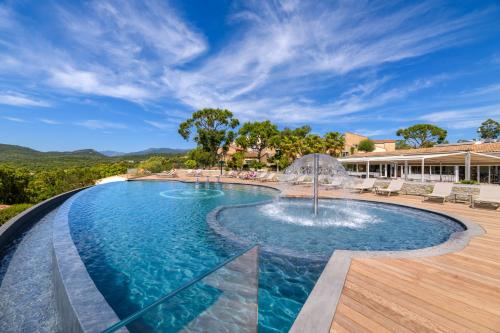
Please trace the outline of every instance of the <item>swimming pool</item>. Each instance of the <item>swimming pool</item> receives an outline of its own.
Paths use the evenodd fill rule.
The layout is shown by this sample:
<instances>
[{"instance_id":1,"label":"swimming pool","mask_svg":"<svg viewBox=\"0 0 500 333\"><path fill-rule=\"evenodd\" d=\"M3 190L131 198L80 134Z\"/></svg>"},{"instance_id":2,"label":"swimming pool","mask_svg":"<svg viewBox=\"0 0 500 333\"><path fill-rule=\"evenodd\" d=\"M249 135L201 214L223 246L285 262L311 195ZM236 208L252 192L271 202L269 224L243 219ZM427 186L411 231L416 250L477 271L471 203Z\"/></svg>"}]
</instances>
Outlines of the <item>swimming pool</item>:
<instances>
[{"instance_id":1,"label":"swimming pool","mask_svg":"<svg viewBox=\"0 0 500 333\"><path fill-rule=\"evenodd\" d=\"M278 192L264 187L230 184L166 182L145 182L134 181L108 184L88 189L77 194L69 212L69 221L72 238L87 269L96 286L120 318L126 317L234 255L250 244L261 244L262 251L259 260L258 323L260 332L287 332L312 289L331 253L336 249L379 250L402 250L422 248L442 243L454 232L464 230L461 225L450 219L437 214L392 205L340 200L322 200L319 218L312 218L309 202L303 199L277 199ZM204 309L198 300L195 305L182 307L189 314L183 319L172 317L158 325L146 326L149 331L175 331L183 328L192 317L188 312L198 313ZM205 290L207 306L217 296L217 290ZM207 222L207 214L214 211L218 230Z\"/></svg>"}]
</instances>

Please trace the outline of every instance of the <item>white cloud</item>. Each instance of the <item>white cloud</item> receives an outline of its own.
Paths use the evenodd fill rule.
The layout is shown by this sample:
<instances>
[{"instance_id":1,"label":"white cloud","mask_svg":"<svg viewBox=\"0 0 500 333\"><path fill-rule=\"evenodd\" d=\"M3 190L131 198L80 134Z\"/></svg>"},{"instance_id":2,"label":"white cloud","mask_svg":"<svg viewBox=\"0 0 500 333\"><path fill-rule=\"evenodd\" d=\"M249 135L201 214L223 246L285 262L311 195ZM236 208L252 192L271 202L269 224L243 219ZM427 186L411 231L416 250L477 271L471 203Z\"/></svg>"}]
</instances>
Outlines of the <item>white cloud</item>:
<instances>
[{"instance_id":1,"label":"white cloud","mask_svg":"<svg viewBox=\"0 0 500 333\"><path fill-rule=\"evenodd\" d=\"M466 107L461 108L430 113L422 116L419 119L434 123L441 124L447 128L456 129L477 128L482 122L488 118L499 119L500 117L500 104L495 104L490 106L466 108Z\"/></svg>"},{"instance_id":2,"label":"white cloud","mask_svg":"<svg viewBox=\"0 0 500 333\"><path fill-rule=\"evenodd\" d=\"M163 122L146 120L144 122L149 125L158 129L165 130L163 129L173 128L173 124L166 121Z\"/></svg>"},{"instance_id":3,"label":"white cloud","mask_svg":"<svg viewBox=\"0 0 500 333\"><path fill-rule=\"evenodd\" d=\"M7 116L2 117L6 120L14 122L23 123L27 122L26 121L20 118Z\"/></svg>"},{"instance_id":4,"label":"white cloud","mask_svg":"<svg viewBox=\"0 0 500 333\"><path fill-rule=\"evenodd\" d=\"M49 103L41 100L31 98L27 96L19 94L0 94L0 104L15 106L24 107L49 107L50 105Z\"/></svg>"},{"instance_id":5,"label":"white cloud","mask_svg":"<svg viewBox=\"0 0 500 333\"><path fill-rule=\"evenodd\" d=\"M80 122L76 124L90 129L126 129L127 125L121 123L117 123L99 120L88 120L81 122Z\"/></svg>"},{"instance_id":6,"label":"white cloud","mask_svg":"<svg viewBox=\"0 0 500 333\"><path fill-rule=\"evenodd\" d=\"M61 124L60 122L50 119L44 118L40 118L39 121L46 124L53 125L57 125Z\"/></svg>"},{"instance_id":7,"label":"white cloud","mask_svg":"<svg viewBox=\"0 0 500 333\"><path fill-rule=\"evenodd\" d=\"M195 69L182 70L166 68L163 80L172 93L184 103L194 108L210 105L230 107L240 116L258 118L275 112L275 119L293 121L316 121L321 117L363 111L372 106L384 104L406 93L394 89L383 92L374 100L352 97L334 102L321 101L316 107L300 101L305 94L324 89L324 81L356 74L358 70L380 67L385 64L419 56L460 43L467 37L467 28L480 22L483 13L473 13L460 17L455 16L444 10L437 14L433 9L436 5L428 1L417 5L401 7L372 2L341 2L336 6L327 7L319 3L265 1L251 4L233 15L233 23L241 23L245 28L245 32ZM369 85L360 89L370 89Z\"/></svg>"}]
</instances>

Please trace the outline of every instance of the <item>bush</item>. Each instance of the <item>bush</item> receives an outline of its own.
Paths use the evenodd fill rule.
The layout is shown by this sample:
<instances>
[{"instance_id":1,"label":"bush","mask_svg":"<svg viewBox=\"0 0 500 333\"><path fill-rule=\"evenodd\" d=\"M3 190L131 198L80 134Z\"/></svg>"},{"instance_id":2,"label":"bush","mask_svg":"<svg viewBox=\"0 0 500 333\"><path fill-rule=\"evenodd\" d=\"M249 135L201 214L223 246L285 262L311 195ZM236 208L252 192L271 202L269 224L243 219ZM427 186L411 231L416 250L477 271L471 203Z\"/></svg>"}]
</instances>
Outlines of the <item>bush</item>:
<instances>
[{"instance_id":1,"label":"bush","mask_svg":"<svg viewBox=\"0 0 500 333\"><path fill-rule=\"evenodd\" d=\"M172 169L172 162L167 159L167 158L159 156L153 156L146 160L141 162L137 168L147 170L153 173L156 173Z\"/></svg>"},{"instance_id":2,"label":"bush","mask_svg":"<svg viewBox=\"0 0 500 333\"><path fill-rule=\"evenodd\" d=\"M19 214L28 208L32 206L31 204L16 204L4 209L0 209L0 225L4 224L6 222L13 217Z\"/></svg>"},{"instance_id":3,"label":"bush","mask_svg":"<svg viewBox=\"0 0 500 333\"><path fill-rule=\"evenodd\" d=\"M374 151L375 149L375 144L372 140L366 139L360 141L357 148L358 148L359 151L370 152Z\"/></svg>"},{"instance_id":4,"label":"bush","mask_svg":"<svg viewBox=\"0 0 500 333\"><path fill-rule=\"evenodd\" d=\"M259 170L263 168L264 166L264 164L260 162L255 160L252 160L248 162L248 167L255 170Z\"/></svg>"},{"instance_id":5,"label":"bush","mask_svg":"<svg viewBox=\"0 0 500 333\"><path fill-rule=\"evenodd\" d=\"M479 184L480 183L474 180L462 180L461 179L460 184L473 185Z\"/></svg>"},{"instance_id":6,"label":"bush","mask_svg":"<svg viewBox=\"0 0 500 333\"><path fill-rule=\"evenodd\" d=\"M196 168L197 164L195 160L190 160L192 159L188 160L184 163L184 166L189 169L193 169Z\"/></svg>"}]
</instances>

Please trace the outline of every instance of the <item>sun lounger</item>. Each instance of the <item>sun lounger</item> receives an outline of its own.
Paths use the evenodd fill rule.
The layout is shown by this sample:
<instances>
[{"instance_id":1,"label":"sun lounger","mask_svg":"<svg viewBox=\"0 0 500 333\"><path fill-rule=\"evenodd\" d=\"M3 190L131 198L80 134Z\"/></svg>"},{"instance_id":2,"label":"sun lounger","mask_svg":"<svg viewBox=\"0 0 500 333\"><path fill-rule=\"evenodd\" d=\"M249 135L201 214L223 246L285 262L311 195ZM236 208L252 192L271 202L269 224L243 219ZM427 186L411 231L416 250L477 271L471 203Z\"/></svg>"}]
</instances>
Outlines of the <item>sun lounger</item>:
<instances>
[{"instance_id":1,"label":"sun lounger","mask_svg":"<svg viewBox=\"0 0 500 333\"><path fill-rule=\"evenodd\" d=\"M432 199L441 199L443 204L446 201L447 197L451 196L452 194L453 183L447 183L441 182L435 184L432 193L424 195L424 202L427 198L427 200Z\"/></svg>"},{"instance_id":2,"label":"sun lounger","mask_svg":"<svg viewBox=\"0 0 500 333\"><path fill-rule=\"evenodd\" d=\"M268 173L267 172L263 172L259 174L258 174L255 179L256 180L261 180L265 179L268 175Z\"/></svg>"},{"instance_id":3,"label":"sun lounger","mask_svg":"<svg viewBox=\"0 0 500 333\"><path fill-rule=\"evenodd\" d=\"M354 186L354 187L350 188L354 191L358 191L361 193L365 191L369 191L373 190L375 183L376 179L374 178L365 178L362 183Z\"/></svg>"},{"instance_id":4,"label":"sun lounger","mask_svg":"<svg viewBox=\"0 0 500 333\"><path fill-rule=\"evenodd\" d=\"M476 203L482 203L495 204L500 206L500 186L496 185L481 185L480 188L480 192L478 198L474 199L471 200L472 207L474 208Z\"/></svg>"},{"instance_id":5,"label":"sun lounger","mask_svg":"<svg viewBox=\"0 0 500 333\"><path fill-rule=\"evenodd\" d=\"M328 182L321 184L321 185L325 187L326 190L335 189L342 187L343 181L342 179L337 178L335 179L334 179L329 182Z\"/></svg>"},{"instance_id":6,"label":"sun lounger","mask_svg":"<svg viewBox=\"0 0 500 333\"><path fill-rule=\"evenodd\" d=\"M268 176L263 179L263 181L267 181L271 182L275 181L275 178L276 174L274 173L270 173Z\"/></svg>"},{"instance_id":7,"label":"sun lounger","mask_svg":"<svg viewBox=\"0 0 500 333\"><path fill-rule=\"evenodd\" d=\"M389 196L394 193L398 194L402 189L404 182L405 181L401 180L397 179L399 180L392 180L387 188L382 188L376 187L375 190L377 194L386 194Z\"/></svg>"},{"instance_id":8,"label":"sun lounger","mask_svg":"<svg viewBox=\"0 0 500 333\"><path fill-rule=\"evenodd\" d=\"M307 177L310 177L306 175L302 175L294 179L292 183L295 185L298 185L306 181Z\"/></svg>"}]
</instances>

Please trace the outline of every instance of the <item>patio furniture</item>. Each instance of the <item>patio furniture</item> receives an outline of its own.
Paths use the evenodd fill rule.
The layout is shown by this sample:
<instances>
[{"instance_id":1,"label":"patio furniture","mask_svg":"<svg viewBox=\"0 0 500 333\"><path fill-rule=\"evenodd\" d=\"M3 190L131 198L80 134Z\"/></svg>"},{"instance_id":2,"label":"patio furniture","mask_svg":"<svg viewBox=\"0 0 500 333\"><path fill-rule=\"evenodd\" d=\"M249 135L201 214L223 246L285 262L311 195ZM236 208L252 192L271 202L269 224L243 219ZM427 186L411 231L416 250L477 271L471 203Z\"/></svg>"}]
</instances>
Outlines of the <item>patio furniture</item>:
<instances>
[{"instance_id":1,"label":"patio furniture","mask_svg":"<svg viewBox=\"0 0 500 333\"><path fill-rule=\"evenodd\" d=\"M267 181L271 182L275 181L275 179L276 173L270 173L268 176L263 179L263 181Z\"/></svg>"},{"instance_id":2,"label":"patio furniture","mask_svg":"<svg viewBox=\"0 0 500 333\"><path fill-rule=\"evenodd\" d=\"M342 187L343 181L342 179L334 179L330 182L326 182L320 185L324 187L325 187L326 190L337 189L341 187Z\"/></svg>"},{"instance_id":3,"label":"patio furniture","mask_svg":"<svg viewBox=\"0 0 500 333\"><path fill-rule=\"evenodd\" d=\"M369 191L373 190L375 183L376 179L372 178L365 178L362 183L357 185L352 188L353 191L359 191L359 193L363 193L365 191Z\"/></svg>"},{"instance_id":4,"label":"patio furniture","mask_svg":"<svg viewBox=\"0 0 500 333\"><path fill-rule=\"evenodd\" d=\"M442 204L443 202L443 205L447 198L448 197L452 195L452 189L454 184L452 183L445 183L441 182L435 184L432 193L424 195L424 202L425 200L434 199L442 199Z\"/></svg>"},{"instance_id":5,"label":"patio furniture","mask_svg":"<svg viewBox=\"0 0 500 333\"><path fill-rule=\"evenodd\" d=\"M402 189L404 182L403 180L398 179L396 180L392 180L387 188L383 188L377 187L375 188L375 192L378 194L387 194L387 196L389 196L394 193L398 194Z\"/></svg>"},{"instance_id":6,"label":"patio furniture","mask_svg":"<svg viewBox=\"0 0 500 333\"><path fill-rule=\"evenodd\" d=\"M474 199L471 199L471 202L472 208L475 208L475 204L478 203L482 203L495 204L500 206L500 186L496 185L480 185L480 192L478 198Z\"/></svg>"}]
</instances>

